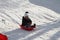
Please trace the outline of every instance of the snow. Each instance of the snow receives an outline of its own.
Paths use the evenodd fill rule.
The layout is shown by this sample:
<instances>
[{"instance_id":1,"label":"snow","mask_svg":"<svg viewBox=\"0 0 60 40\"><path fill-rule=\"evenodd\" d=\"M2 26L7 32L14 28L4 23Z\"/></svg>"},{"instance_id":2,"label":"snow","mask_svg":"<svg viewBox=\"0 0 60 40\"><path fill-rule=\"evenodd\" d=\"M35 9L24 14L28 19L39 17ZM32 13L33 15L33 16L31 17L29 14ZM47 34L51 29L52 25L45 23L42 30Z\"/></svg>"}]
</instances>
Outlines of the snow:
<instances>
[{"instance_id":1,"label":"snow","mask_svg":"<svg viewBox=\"0 0 60 40\"><path fill-rule=\"evenodd\" d=\"M60 38L60 16L59 11L60 13L59 9L60 7L58 6L59 4L59 1L57 1L58 3L57 2L56 4L56 0L55 1L53 0L52 2L48 0L47 2L47 0L43 1L44 0L40 1L42 0L38 1L40 0L35 1L37 0L0 0L0 33L2 33L6 35L7 35L9 40L59 40ZM22 19L21 21L23 14L24 16L25 11L29 11L29 16L33 22L33 24L36 23L37 25L35 30L31 31L27 31L20 29L20 25L22 22L21 23ZM46 5L47 4L49 5ZM55 6L57 7L54 7Z\"/></svg>"},{"instance_id":2,"label":"snow","mask_svg":"<svg viewBox=\"0 0 60 40\"><path fill-rule=\"evenodd\" d=\"M39 6L43 6L52 10L60 14L60 10L59 12L60 8L60 0L29 0L30 2L34 4Z\"/></svg>"}]
</instances>

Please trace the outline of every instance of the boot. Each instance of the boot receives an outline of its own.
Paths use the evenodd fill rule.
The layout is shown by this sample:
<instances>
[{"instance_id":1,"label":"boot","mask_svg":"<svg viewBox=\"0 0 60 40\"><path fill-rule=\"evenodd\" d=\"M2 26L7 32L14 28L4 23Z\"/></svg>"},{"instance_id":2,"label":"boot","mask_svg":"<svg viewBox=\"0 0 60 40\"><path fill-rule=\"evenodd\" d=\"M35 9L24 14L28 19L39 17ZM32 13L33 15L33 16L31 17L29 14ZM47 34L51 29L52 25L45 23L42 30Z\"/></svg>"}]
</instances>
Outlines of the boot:
<instances>
[{"instance_id":1,"label":"boot","mask_svg":"<svg viewBox=\"0 0 60 40\"><path fill-rule=\"evenodd\" d=\"M36 28L36 24L35 24L31 27Z\"/></svg>"}]
</instances>

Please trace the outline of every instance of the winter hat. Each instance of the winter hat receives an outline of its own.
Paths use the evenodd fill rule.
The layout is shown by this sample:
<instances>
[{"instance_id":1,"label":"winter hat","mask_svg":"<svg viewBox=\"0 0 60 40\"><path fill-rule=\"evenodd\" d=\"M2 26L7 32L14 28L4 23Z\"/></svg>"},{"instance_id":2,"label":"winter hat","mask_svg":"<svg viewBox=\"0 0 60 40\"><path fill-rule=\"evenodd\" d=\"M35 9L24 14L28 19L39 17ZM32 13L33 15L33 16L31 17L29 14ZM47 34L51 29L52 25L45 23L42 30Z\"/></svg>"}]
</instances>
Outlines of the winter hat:
<instances>
[{"instance_id":1,"label":"winter hat","mask_svg":"<svg viewBox=\"0 0 60 40\"><path fill-rule=\"evenodd\" d=\"M28 13L30 12L25 12L24 18L26 16L28 16Z\"/></svg>"}]
</instances>

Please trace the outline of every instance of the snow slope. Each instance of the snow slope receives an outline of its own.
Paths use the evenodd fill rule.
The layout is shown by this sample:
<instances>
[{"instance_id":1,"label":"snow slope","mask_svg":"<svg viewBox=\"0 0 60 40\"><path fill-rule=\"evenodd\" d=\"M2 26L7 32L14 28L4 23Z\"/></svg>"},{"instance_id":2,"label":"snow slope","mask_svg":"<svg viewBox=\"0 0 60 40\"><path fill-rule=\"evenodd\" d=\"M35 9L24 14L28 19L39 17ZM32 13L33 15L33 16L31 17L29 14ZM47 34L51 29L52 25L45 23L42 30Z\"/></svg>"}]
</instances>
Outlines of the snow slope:
<instances>
[{"instance_id":1,"label":"snow slope","mask_svg":"<svg viewBox=\"0 0 60 40\"><path fill-rule=\"evenodd\" d=\"M56 12L46 7L42 6L40 6L33 4L28 0L0 0L0 33L6 34L8 36L9 40L60 40L60 14L59 14ZM32 20L34 24L35 22L37 25L36 29L32 31L28 32L28 31L21 30L19 24L20 26L22 19L21 21L23 14L24 16L25 11L29 11L29 16ZM42 2L42 1L41 0L41 2Z\"/></svg>"},{"instance_id":2,"label":"snow slope","mask_svg":"<svg viewBox=\"0 0 60 40\"><path fill-rule=\"evenodd\" d=\"M60 10L59 12L60 8L60 0L29 0L30 2L36 5L43 6L52 10L60 14Z\"/></svg>"}]
</instances>

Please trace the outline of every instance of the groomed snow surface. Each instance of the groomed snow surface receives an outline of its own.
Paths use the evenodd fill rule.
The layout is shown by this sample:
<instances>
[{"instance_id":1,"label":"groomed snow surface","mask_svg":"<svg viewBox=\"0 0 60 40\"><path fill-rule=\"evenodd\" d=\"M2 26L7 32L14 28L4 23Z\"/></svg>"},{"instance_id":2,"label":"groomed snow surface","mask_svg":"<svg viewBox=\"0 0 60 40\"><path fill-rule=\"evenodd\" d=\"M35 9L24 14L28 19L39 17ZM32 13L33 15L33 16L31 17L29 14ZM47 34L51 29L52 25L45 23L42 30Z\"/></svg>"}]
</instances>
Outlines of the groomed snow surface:
<instances>
[{"instance_id":1,"label":"groomed snow surface","mask_svg":"<svg viewBox=\"0 0 60 40\"><path fill-rule=\"evenodd\" d=\"M54 3L55 3L55 1L52 2L52 4L49 6L48 4L47 6L44 7L42 3L44 3L44 4L47 5L45 4L47 2L47 4L49 3L50 4L50 2L46 0L45 0L45 3L44 3L44 1L40 1L42 2L41 5L38 6L39 5L33 4L36 3L37 3L31 0L0 0L0 33L2 33L8 36L8 40L60 40L60 15L58 11L55 10L55 9L51 9L49 8L51 6L51 8L53 8L53 6L52 5L54 5L55 6ZM32 31L26 31L21 29L21 30L19 25L21 25L22 22L21 22L22 21L22 17L27 10L29 12L29 16L33 22L33 25L35 23L38 25L36 27L35 30L32 30ZM38 0L37 1L38 1ZM32 3L33 2L33 3ZM57 4L56 4L57 5ZM54 10L55 10L55 11Z\"/></svg>"}]
</instances>

